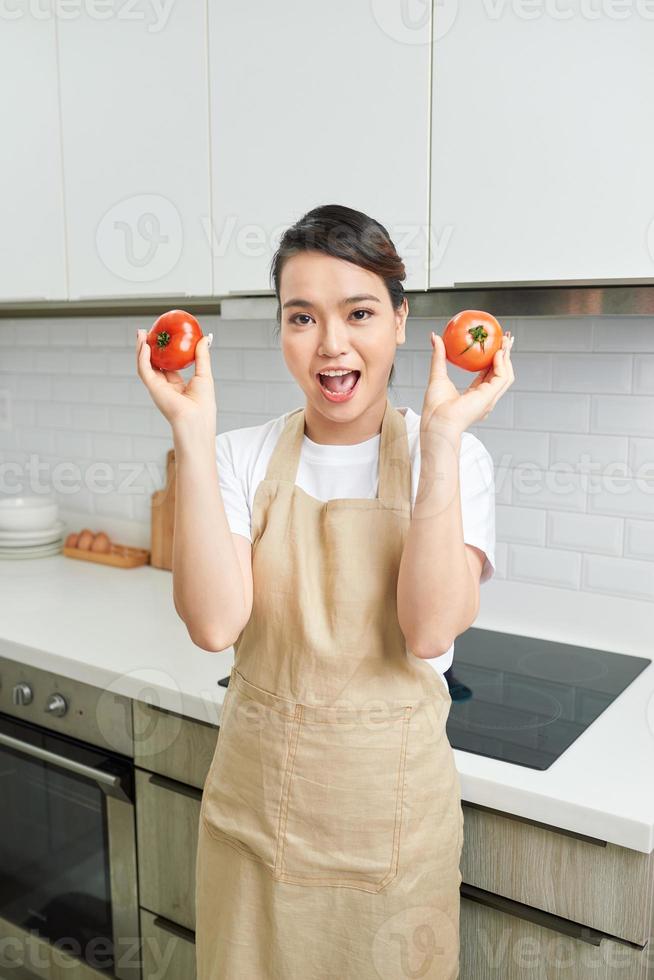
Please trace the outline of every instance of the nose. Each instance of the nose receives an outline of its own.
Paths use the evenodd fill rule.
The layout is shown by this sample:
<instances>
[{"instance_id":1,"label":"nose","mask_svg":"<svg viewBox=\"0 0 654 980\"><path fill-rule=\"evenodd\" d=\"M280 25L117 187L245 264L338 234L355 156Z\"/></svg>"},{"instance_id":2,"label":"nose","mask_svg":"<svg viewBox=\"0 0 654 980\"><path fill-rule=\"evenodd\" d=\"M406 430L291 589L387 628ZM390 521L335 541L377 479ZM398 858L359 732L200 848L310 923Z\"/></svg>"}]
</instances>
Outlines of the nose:
<instances>
[{"instance_id":1,"label":"nose","mask_svg":"<svg viewBox=\"0 0 654 980\"><path fill-rule=\"evenodd\" d=\"M320 354L332 358L336 357L340 354L344 353L349 349L349 345L347 327L337 315L326 319L323 325L318 350Z\"/></svg>"}]
</instances>

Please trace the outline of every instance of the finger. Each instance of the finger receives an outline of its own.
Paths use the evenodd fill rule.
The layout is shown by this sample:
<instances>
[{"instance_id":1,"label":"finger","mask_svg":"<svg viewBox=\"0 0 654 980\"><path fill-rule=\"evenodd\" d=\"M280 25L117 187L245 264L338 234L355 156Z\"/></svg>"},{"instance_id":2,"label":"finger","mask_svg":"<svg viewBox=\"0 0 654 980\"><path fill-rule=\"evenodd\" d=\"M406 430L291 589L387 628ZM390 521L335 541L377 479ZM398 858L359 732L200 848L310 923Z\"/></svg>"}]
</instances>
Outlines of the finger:
<instances>
[{"instance_id":1,"label":"finger","mask_svg":"<svg viewBox=\"0 0 654 980\"><path fill-rule=\"evenodd\" d=\"M441 336L432 331L431 333L432 355L428 382L430 382L446 379L448 376L447 372L445 346Z\"/></svg>"},{"instance_id":2,"label":"finger","mask_svg":"<svg viewBox=\"0 0 654 980\"><path fill-rule=\"evenodd\" d=\"M178 371L166 370L164 368L163 372L168 382L175 385L184 387L186 385L186 381Z\"/></svg>"},{"instance_id":3,"label":"finger","mask_svg":"<svg viewBox=\"0 0 654 980\"><path fill-rule=\"evenodd\" d=\"M211 362L209 350L210 345L214 335L212 334L202 336L198 342L195 349L195 375L199 377L212 378Z\"/></svg>"},{"instance_id":4,"label":"finger","mask_svg":"<svg viewBox=\"0 0 654 980\"><path fill-rule=\"evenodd\" d=\"M165 383L162 373L158 370L153 368L151 362L151 349L146 339L144 330L139 330L140 346L137 353L137 366L138 374L149 389L161 383Z\"/></svg>"}]
</instances>

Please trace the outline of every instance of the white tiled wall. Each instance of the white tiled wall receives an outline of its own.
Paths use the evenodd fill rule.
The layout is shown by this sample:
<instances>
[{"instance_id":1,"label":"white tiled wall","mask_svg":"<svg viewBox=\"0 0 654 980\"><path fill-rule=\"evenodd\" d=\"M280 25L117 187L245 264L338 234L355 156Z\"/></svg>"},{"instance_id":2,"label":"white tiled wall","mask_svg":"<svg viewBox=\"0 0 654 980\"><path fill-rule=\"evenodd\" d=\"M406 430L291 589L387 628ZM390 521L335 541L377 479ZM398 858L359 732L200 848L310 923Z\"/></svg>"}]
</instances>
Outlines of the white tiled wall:
<instances>
[{"instance_id":1,"label":"white tiled wall","mask_svg":"<svg viewBox=\"0 0 654 980\"><path fill-rule=\"evenodd\" d=\"M498 577L653 602L654 598L654 321L651 317L505 319L502 324L516 335L512 358L517 379L486 421L471 428L490 450L495 466ZM26 490L52 485L58 496L62 515L72 528L104 529L128 543L149 544L150 494L162 485L165 454L172 443L168 424L152 403L135 370L135 327L150 327L152 317L0 320L0 492L10 492L21 480ZM213 331L212 361L217 393L219 431L261 422L303 403L303 396L287 370L270 320L226 320L203 316L204 332ZM391 401L420 413L431 353L428 331L442 328L445 321L409 319L406 344L398 349ZM455 383L461 391L474 377L450 368ZM33 484L37 462L43 482Z\"/></svg>"}]
</instances>

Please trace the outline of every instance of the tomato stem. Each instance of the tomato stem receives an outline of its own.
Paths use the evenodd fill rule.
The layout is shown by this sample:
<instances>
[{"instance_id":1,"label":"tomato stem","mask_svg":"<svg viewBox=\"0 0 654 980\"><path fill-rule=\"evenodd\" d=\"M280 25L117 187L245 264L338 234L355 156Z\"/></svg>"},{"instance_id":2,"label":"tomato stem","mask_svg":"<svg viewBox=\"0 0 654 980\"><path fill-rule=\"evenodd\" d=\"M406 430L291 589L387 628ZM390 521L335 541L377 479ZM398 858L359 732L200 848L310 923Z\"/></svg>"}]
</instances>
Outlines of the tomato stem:
<instances>
[{"instance_id":1,"label":"tomato stem","mask_svg":"<svg viewBox=\"0 0 654 980\"><path fill-rule=\"evenodd\" d=\"M157 346L160 348L166 347L169 343L171 339L171 336L168 332L164 331L157 334Z\"/></svg>"},{"instance_id":2,"label":"tomato stem","mask_svg":"<svg viewBox=\"0 0 654 980\"><path fill-rule=\"evenodd\" d=\"M470 344L459 353L463 354L478 342L483 353L485 349L484 345L486 340L488 337L488 333L482 325L479 325L468 329L467 333L471 336L472 339Z\"/></svg>"}]
</instances>

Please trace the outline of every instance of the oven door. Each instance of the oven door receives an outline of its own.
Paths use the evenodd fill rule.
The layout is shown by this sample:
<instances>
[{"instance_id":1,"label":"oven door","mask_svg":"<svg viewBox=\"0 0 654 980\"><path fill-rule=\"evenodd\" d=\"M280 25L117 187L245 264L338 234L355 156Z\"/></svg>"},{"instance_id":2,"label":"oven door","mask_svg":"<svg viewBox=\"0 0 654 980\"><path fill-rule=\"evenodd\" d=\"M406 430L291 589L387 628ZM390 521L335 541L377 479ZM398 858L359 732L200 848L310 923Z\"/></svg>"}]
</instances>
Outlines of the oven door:
<instances>
[{"instance_id":1,"label":"oven door","mask_svg":"<svg viewBox=\"0 0 654 980\"><path fill-rule=\"evenodd\" d=\"M133 760L0 714L0 924L17 926L14 935L32 934L62 951L83 962L100 975L136 979L140 977L137 879L136 874ZM23 966L32 973L23 949ZM41 975L34 963L33 972Z\"/></svg>"}]
</instances>

